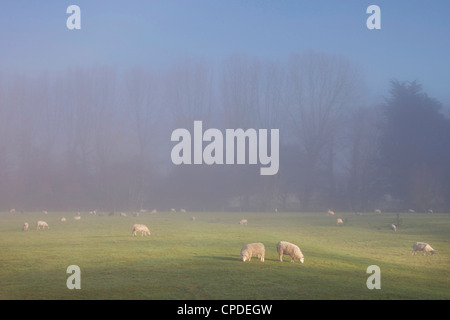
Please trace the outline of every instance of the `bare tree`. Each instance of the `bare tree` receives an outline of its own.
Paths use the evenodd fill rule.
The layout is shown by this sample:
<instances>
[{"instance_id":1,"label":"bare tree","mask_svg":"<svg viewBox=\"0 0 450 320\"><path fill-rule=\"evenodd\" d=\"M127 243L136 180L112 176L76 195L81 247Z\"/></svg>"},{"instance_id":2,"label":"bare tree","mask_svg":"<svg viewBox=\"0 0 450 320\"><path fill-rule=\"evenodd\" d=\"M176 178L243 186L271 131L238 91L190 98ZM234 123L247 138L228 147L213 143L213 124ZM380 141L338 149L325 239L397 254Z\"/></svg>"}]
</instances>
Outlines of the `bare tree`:
<instances>
[{"instance_id":1,"label":"bare tree","mask_svg":"<svg viewBox=\"0 0 450 320\"><path fill-rule=\"evenodd\" d=\"M129 107L132 124L136 133L138 144L138 155L136 161L136 186L134 191L130 190L133 195L135 205L141 209L144 207L144 199L148 186L146 183L146 178L149 174L148 170L151 166L152 159L147 154L154 145L156 129L162 113L161 89L160 78L156 71L150 71L139 68L135 68L125 74L126 104ZM153 156L157 155L156 151Z\"/></svg>"},{"instance_id":2,"label":"bare tree","mask_svg":"<svg viewBox=\"0 0 450 320\"><path fill-rule=\"evenodd\" d=\"M299 194L302 205L305 209L309 208L310 201L318 182L318 174L317 170L327 150L333 156L332 150L334 143L334 139L339 129L339 125L343 112L351 107L354 103L357 86L360 80L358 70L342 57L327 55L323 53L309 52L301 55L296 54L291 57L288 66L289 70L288 83L289 81L288 104L293 126L293 131L303 155L301 166L303 177ZM334 188L334 177L329 175L328 180L329 187ZM333 165L328 157L328 166Z\"/></svg>"}]
</instances>

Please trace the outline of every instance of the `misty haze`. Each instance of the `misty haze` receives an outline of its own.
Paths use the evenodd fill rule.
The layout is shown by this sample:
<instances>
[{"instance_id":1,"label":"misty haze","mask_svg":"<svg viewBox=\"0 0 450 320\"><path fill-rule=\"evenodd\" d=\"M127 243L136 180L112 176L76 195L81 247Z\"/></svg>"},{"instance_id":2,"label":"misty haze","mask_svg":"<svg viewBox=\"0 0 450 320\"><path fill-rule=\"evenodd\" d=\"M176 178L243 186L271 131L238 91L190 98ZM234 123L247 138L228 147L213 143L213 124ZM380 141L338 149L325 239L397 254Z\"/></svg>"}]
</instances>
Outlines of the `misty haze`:
<instances>
[{"instance_id":1,"label":"misty haze","mask_svg":"<svg viewBox=\"0 0 450 320\"><path fill-rule=\"evenodd\" d=\"M372 6L355 1L338 2L284 1L111 1L107 4L78 0L71 4L4 1L0 9L0 299L58 299L233 300L250 302L248 309L224 302L227 315L263 310L251 300L350 299L449 299L450 223L450 44L448 40L448 2L438 0L427 6L424 1L374 1ZM186 302L177 314L220 314L206 307L197 310ZM266 308L276 314L280 310L269 302Z\"/></svg>"}]
</instances>

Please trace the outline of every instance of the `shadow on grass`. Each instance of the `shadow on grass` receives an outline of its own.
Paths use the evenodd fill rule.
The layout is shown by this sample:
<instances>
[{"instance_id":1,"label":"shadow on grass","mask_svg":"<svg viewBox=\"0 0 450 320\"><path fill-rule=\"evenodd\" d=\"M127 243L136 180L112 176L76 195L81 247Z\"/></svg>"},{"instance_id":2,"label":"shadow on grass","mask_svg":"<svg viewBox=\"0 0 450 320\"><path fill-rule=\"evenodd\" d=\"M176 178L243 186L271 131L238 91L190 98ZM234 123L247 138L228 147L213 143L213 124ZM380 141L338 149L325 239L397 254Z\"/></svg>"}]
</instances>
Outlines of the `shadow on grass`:
<instances>
[{"instance_id":1,"label":"shadow on grass","mask_svg":"<svg viewBox=\"0 0 450 320\"><path fill-rule=\"evenodd\" d=\"M229 257L221 256L195 256L196 258L209 259L213 259L227 261L233 261L242 262L241 258L238 256ZM277 259L269 259L265 258L265 261L272 261L279 262L279 260ZM252 261L250 261L251 263L254 259L256 261L260 259L256 258L252 258Z\"/></svg>"}]
</instances>

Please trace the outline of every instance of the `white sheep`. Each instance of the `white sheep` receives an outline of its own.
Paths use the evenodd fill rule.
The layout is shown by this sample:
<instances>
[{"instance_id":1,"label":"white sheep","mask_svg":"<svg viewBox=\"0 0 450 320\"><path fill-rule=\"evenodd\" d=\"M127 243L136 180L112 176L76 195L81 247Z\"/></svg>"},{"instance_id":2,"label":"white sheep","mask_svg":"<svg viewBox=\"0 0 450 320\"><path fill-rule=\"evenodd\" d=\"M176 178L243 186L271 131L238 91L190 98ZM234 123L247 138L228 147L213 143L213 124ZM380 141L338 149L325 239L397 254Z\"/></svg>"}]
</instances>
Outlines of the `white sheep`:
<instances>
[{"instance_id":1,"label":"white sheep","mask_svg":"<svg viewBox=\"0 0 450 320\"><path fill-rule=\"evenodd\" d=\"M428 209L427 212L431 214L433 213L433 210L432 209Z\"/></svg>"},{"instance_id":2,"label":"white sheep","mask_svg":"<svg viewBox=\"0 0 450 320\"><path fill-rule=\"evenodd\" d=\"M391 224L390 226L390 230L391 228L394 232L397 231L397 226L395 224Z\"/></svg>"},{"instance_id":3,"label":"white sheep","mask_svg":"<svg viewBox=\"0 0 450 320\"><path fill-rule=\"evenodd\" d=\"M80 220L81 218L81 216L74 216L73 219L76 220Z\"/></svg>"},{"instance_id":4,"label":"white sheep","mask_svg":"<svg viewBox=\"0 0 450 320\"><path fill-rule=\"evenodd\" d=\"M333 216L335 215L335 212L329 209L327 213L328 215Z\"/></svg>"},{"instance_id":5,"label":"white sheep","mask_svg":"<svg viewBox=\"0 0 450 320\"><path fill-rule=\"evenodd\" d=\"M90 215L96 215L97 213L95 209L94 211L90 211L89 214Z\"/></svg>"},{"instance_id":6,"label":"white sheep","mask_svg":"<svg viewBox=\"0 0 450 320\"><path fill-rule=\"evenodd\" d=\"M193 215L191 218L191 221L195 221L196 219L195 215L194 217Z\"/></svg>"},{"instance_id":7,"label":"white sheep","mask_svg":"<svg viewBox=\"0 0 450 320\"><path fill-rule=\"evenodd\" d=\"M381 210L379 209L375 209L375 213L377 214L381 214Z\"/></svg>"},{"instance_id":8,"label":"white sheep","mask_svg":"<svg viewBox=\"0 0 450 320\"><path fill-rule=\"evenodd\" d=\"M245 225L246 226L248 222L247 219L244 219L240 220L239 224L241 225Z\"/></svg>"},{"instance_id":9,"label":"white sheep","mask_svg":"<svg viewBox=\"0 0 450 320\"><path fill-rule=\"evenodd\" d=\"M44 210L41 212L45 215L48 215L48 211Z\"/></svg>"},{"instance_id":10,"label":"white sheep","mask_svg":"<svg viewBox=\"0 0 450 320\"><path fill-rule=\"evenodd\" d=\"M422 242L417 242L413 244L412 249L413 247L412 254L413 255L417 254L416 253L416 251L424 251L424 255L428 254L429 252L432 256L435 252L435 251L429 244Z\"/></svg>"},{"instance_id":11,"label":"white sheep","mask_svg":"<svg viewBox=\"0 0 450 320\"><path fill-rule=\"evenodd\" d=\"M179 212L186 213L186 209L183 208L179 210L181 211Z\"/></svg>"},{"instance_id":12,"label":"white sheep","mask_svg":"<svg viewBox=\"0 0 450 320\"><path fill-rule=\"evenodd\" d=\"M135 236L137 232L141 232L141 234L143 237L145 233L145 235L149 235L151 234L150 231L147 226L146 226L142 224L134 224L132 230L132 235Z\"/></svg>"},{"instance_id":13,"label":"white sheep","mask_svg":"<svg viewBox=\"0 0 450 320\"><path fill-rule=\"evenodd\" d=\"M60 222L66 222L66 218L65 217L61 217L60 220Z\"/></svg>"},{"instance_id":14,"label":"white sheep","mask_svg":"<svg viewBox=\"0 0 450 320\"><path fill-rule=\"evenodd\" d=\"M282 263L282 258L283 254L287 254L291 257L291 261L289 262L294 262L296 258L297 259L302 263L304 263L304 257L300 249L297 245L284 241L279 241L276 246L278 254L279 254L279 259Z\"/></svg>"},{"instance_id":15,"label":"white sheep","mask_svg":"<svg viewBox=\"0 0 450 320\"><path fill-rule=\"evenodd\" d=\"M37 221L36 227L37 225L37 230L42 228L43 229L47 228L48 229L49 229L49 225L44 221Z\"/></svg>"},{"instance_id":16,"label":"white sheep","mask_svg":"<svg viewBox=\"0 0 450 320\"><path fill-rule=\"evenodd\" d=\"M121 212L120 215L120 216L125 217L127 217L127 214L125 212Z\"/></svg>"},{"instance_id":17,"label":"white sheep","mask_svg":"<svg viewBox=\"0 0 450 320\"><path fill-rule=\"evenodd\" d=\"M408 212L411 213L415 213L415 210L411 209L409 209Z\"/></svg>"},{"instance_id":18,"label":"white sheep","mask_svg":"<svg viewBox=\"0 0 450 320\"><path fill-rule=\"evenodd\" d=\"M155 210L154 208L151 212L152 214L156 214L157 212L156 208Z\"/></svg>"},{"instance_id":19,"label":"white sheep","mask_svg":"<svg viewBox=\"0 0 450 320\"><path fill-rule=\"evenodd\" d=\"M27 231L29 226L27 222L25 222L22 229L23 231Z\"/></svg>"},{"instance_id":20,"label":"white sheep","mask_svg":"<svg viewBox=\"0 0 450 320\"><path fill-rule=\"evenodd\" d=\"M265 251L265 247L263 243L252 243L246 245L242 247L240 254L241 258L243 262L247 261L251 261L252 256L253 257L258 257L262 263L263 261L264 263Z\"/></svg>"},{"instance_id":21,"label":"white sheep","mask_svg":"<svg viewBox=\"0 0 450 320\"><path fill-rule=\"evenodd\" d=\"M176 210L173 208L171 208L170 211L174 213L176 213Z\"/></svg>"},{"instance_id":22,"label":"white sheep","mask_svg":"<svg viewBox=\"0 0 450 320\"><path fill-rule=\"evenodd\" d=\"M10 209L9 213L15 213L16 211L17 210L13 208L11 209Z\"/></svg>"},{"instance_id":23,"label":"white sheep","mask_svg":"<svg viewBox=\"0 0 450 320\"><path fill-rule=\"evenodd\" d=\"M344 222L343 221L341 218L337 218L336 223L338 226L341 225L343 225Z\"/></svg>"}]
</instances>

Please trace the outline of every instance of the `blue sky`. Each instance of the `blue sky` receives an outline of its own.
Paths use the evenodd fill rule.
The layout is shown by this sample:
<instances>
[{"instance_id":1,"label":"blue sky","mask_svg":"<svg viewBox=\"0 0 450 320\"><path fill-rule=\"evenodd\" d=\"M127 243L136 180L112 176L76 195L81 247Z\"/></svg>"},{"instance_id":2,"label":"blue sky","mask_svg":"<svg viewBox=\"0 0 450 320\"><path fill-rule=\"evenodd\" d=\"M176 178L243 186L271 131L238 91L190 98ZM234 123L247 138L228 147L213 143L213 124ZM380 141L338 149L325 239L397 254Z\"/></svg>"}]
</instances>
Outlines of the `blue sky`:
<instances>
[{"instance_id":1,"label":"blue sky","mask_svg":"<svg viewBox=\"0 0 450 320\"><path fill-rule=\"evenodd\" d=\"M37 1L1 0L0 5L0 73L37 73L47 70L60 70L75 65L88 66L106 64L124 68L135 65L152 66L167 66L186 56L197 57L212 61L220 61L233 54L243 54L253 57L285 61L291 53L312 50L341 54L361 67L367 84L375 98L386 95L390 80L419 80L429 95L438 99L446 105L450 106L450 0L423 1L411 0L379 1L349 0L344 1L330 0L217 0L101 1L89 0L53 1ZM81 7L81 30L70 31L66 28L67 8L71 3ZM381 7L381 30L370 30L366 29L367 6L375 4Z\"/></svg>"}]
</instances>

